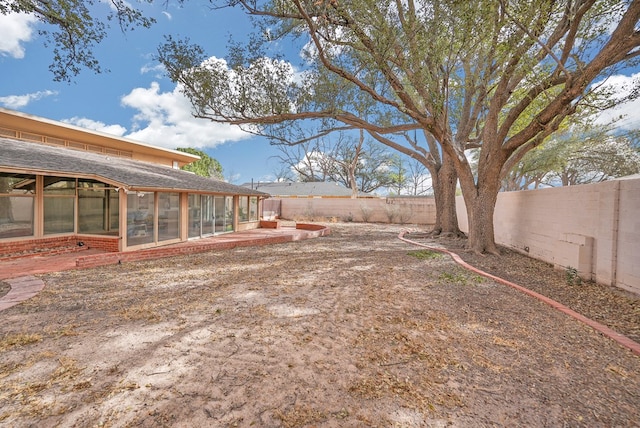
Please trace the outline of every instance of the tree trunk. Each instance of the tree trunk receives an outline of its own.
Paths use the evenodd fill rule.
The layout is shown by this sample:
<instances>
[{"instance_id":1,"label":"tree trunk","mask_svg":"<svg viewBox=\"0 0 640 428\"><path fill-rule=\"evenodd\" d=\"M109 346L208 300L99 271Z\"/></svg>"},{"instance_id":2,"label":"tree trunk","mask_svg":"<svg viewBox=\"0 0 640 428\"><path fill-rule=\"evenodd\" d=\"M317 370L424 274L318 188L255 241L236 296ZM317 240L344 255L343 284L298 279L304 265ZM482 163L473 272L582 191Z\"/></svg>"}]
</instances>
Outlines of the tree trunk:
<instances>
[{"instance_id":1,"label":"tree trunk","mask_svg":"<svg viewBox=\"0 0 640 428\"><path fill-rule=\"evenodd\" d=\"M494 231L494 214L498 191L489 190L486 186L480 186L477 195L471 198L465 198L466 207L468 218L469 230L467 247L476 253L483 253L500 254L495 242Z\"/></svg>"},{"instance_id":2,"label":"tree trunk","mask_svg":"<svg viewBox=\"0 0 640 428\"><path fill-rule=\"evenodd\" d=\"M349 165L349 169L348 171L351 190L352 191L351 198L352 198L354 199L358 197L358 193L359 191L355 175L355 166Z\"/></svg>"},{"instance_id":3,"label":"tree trunk","mask_svg":"<svg viewBox=\"0 0 640 428\"><path fill-rule=\"evenodd\" d=\"M359 189L356 179L356 171L358 164L359 159L364 141L364 130L360 128L359 136L359 140L357 145L355 148L354 156L347 165L349 180L352 192L352 198L357 198Z\"/></svg>"},{"instance_id":4,"label":"tree trunk","mask_svg":"<svg viewBox=\"0 0 640 428\"><path fill-rule=\"evenodd\" d=\"M432 173L432 186L434 190L434 195L436 210L436 215L435 224L432 232L434 235L445 234L452 234L456 236L461 236L463 235L459 228L455 202L458 177L453 162L449 156L444 155L442 164L435 174Z\"/></svg>"},{"instance_id":5,"label":"tree trunk","mask_svg":"<svg viewBox=\"0 0 640 428\"><path fill-rule=\"evenodd\" d=\"M470 169L464 171L460 176L460 182L465 202L468 219L468 223L469 229L467 247L474 252L479 254L483 253L500 254L495 243L494 230L494 214L498 193L500 188L499 163L492 165L484 170L478 177L478 186L475 181Z\"/></svg>"}]
</instances>

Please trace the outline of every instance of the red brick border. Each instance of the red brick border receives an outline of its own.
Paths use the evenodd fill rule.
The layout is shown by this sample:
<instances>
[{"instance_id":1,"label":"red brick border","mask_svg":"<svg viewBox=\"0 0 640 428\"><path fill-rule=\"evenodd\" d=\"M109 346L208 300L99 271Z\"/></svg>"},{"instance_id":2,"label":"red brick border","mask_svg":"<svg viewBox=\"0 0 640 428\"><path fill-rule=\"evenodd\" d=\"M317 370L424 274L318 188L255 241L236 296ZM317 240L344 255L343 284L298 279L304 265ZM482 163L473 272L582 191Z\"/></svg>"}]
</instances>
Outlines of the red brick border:
<instances>
[{"instance_id":1,"label":"red brick border","mask_svg":"<svg viewBox=\"0 0 640 428\"><path fill-rule=\"evenodd\" d=\"M111 252L118 252L119 238L111 236L81 235L69 235L39 238L32 238L20 240L4 242L0 242L0 259L7 260L41 254L48 255L54 255L69 252L85 250L89 248L94 248Z\"/></svg>"},{"instance_id":2,"label":"red brick border","mask_svg":"<svg viewBox=\"0 0 640 428\"><path fill-rule=\"evenodd\" d=\"M253 239L240 239L236 241L211 241L200 243L195 241L188 244L180 243L165 246L127 252L123 252L89 255L79 257L76 261L76 267L81 268L85 268L136 261L156 259L174 256L193 254L214 250L222 250L231 249L236 247L257 246L275 244L290 242L298 240L326 236L330 234L330 229L326 226L310 224L298 224L295 229L300 229L305 231L304 236L295 233L276 236L256 237ZM285 228L277 228L282 230Z\"/></svg>"}]
</instances>

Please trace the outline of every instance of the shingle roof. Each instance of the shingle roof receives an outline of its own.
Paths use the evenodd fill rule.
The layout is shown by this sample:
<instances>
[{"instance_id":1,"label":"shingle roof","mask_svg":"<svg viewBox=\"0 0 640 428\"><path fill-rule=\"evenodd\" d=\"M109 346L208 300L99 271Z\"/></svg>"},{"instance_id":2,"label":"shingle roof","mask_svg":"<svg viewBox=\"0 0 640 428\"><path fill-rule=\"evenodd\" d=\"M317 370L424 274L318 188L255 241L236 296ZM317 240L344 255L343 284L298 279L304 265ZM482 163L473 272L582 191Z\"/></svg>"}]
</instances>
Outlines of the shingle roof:
<instances>
[{"instance_id":1,"label":"shingle roof","mask_svg":"<svg viewBox=\"0 0 640 428\"><path fill-rule=\"evenodd\" d=\"M129 189L196 191L203 191L217 193L245 195L269 196L262 192L235 185L211 178L202 177L192 173L162 165L95 153L0 137L0 169L19 169L47 175L58 175L63 174L104 180L108 183Z\"/></svg>"}]
</instances>

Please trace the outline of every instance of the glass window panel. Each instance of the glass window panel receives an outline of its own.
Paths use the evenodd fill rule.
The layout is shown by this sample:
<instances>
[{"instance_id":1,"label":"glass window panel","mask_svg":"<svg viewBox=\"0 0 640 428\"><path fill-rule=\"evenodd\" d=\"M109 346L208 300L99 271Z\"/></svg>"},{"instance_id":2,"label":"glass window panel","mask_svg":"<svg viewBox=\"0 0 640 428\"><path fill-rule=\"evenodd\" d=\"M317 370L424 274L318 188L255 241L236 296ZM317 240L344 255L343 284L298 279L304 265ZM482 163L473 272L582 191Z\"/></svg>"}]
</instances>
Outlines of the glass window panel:
<instances>
[{"instance_id":1,"label":"glass window panel","mask_svg":"<svg viewBox=\"0 0 640 428\"><path fill-rule=\"evenodd\" d=\"M201 212L201 199L199 194L188 194L188 237L191 238L200 236Z\"/></svg>"},{"instance_id":2,"label":"glass window panel","mask_svg":"<svg viewBox=\"0 0 640 428\"><path fill-rule=\"evenodd\" d=\"M109 225L107 222L107 213L106 211L108 207L107 196L104 191L87 190L80 188L78 191L78 231L81 233L104 233L108 231Z\"/></svg>"},{"instance_id":3,"label":"glass window panel","mask_svg":"<svg viewBox=\"0 0 640 428\"><path fill-rule=\"evenodd\" d=\"M7 238L25 236L33 236L34 232L34 211L35 175L22 174L0 173L0 239Z\"/></svg>"},{"instance_id":4,"label":"glass window panel","mask_svg":"<svg viewBox=\"0 0 640 428\"><path fill-rule=\"evenodd\" d=\"M44 201L44 234L66 233L70 233L74 232L74 224L75 214L74 210L75 202L74 194L70 196L57 197L45 196Z\"/></svg>"},{"instance_id":5,"label":"glass window panel","mask_svg":"<svg viewBox=\"0 0 640 428\"><path fill-rule=\"evenodd\" d=\"M234 230L233 229L233 219L234 215L233 208L233 197L231 196L225 196L225 231L229 232Z\"/></svg>"},{"instance_id":6,"label":"glass window panel","mask_svg":"<svg viewBox=\"0 0 640 428\"><path fill-rule=\"evenodd\" d=\"M76 180L62 177L48 176L44 176L44 191L45 195L68 195L75 196L76 184Z\"/></svg>"},{"instance_id":7,"label":"glass window panel","mask_svg":"<svg viewBox=\"0 0 640 428\"><path fill-rule=\"evenodd\" d=\"M201 218L202 224L201 235L208 235L214 233L214 225L215 221L214 214L214 197L211 195L202 195L202 213Z\"/></svg>"},{"instance_id":8,"label":"glass window panel","mask_svg":"<svg viewBox=\"0 0 640 428\"><path fill-rule=\"evenodd\" d=\"M179 238L180 234L180 202L179 193L158 193L158 200L159 204L158 209L158 240L161 241Z\"/></svg>"},{"instance_id":9,"label":"glass window panel","mask_svg":"<svg viewBox=\"0 0 640 428\"><path fill-rule=\"evenodd\" d=\"M117 234L119 228L118 217L119 208L117 196L117 191L109 189L104 186L96 186L80 187L78 190L78 231L81 233L104 234ZM115 200L111 195L116 194ZM115 215L111 212L115 209ZM90 183L93 184L102 184L100 183Z\"/></svg>"},{"instance_id":10,"label":"glass window panel","mask_svg":"<svg viewBox=\"0 0 640 428\"><path fill-rule=\"evenodd\" d=\"M127 245L132 246L154 242L154 192L132 192L127 195Z\"/></svg>"},{"instance_id":11,"label":"glass window panel","mask_svg":"<svg viewBox=\"0 0 640 428\"><path fill-rule=\"evenodd\" d=\"M214 200L215 214L215 232L220 233L225 231L225 221L226 223L225 214L225 198L221 196L216 196Z\"/></svg>"},{"instance_id":12,"label":"glass window panel","mask_svg":"<svg viewBox=\"0 0 640 428\"><path fill-rule=\"evenodd\" d=\"M248 221L248 197L240 197L239 200L239 207L238 218L240 222L244 222Z\"/></svg>"},{"instance_id":13,"label":"glass window panel","mask_svg":"<svg viewBox=\"0 0 640 428\"><path fill-rule=\"evenodd\" d=\"M92 180L79 179L78 182L78 188L89 188L100 189L109 187L110 186L106 184L98 181Z\"/></svg>"},{"instance_id":14,"label":"glass window panel","mask_svg":"<svg viewBox=\"0 0 640 428\"><path fill-rule=\"evenodd\" d=\"M258 198L256 197L250 197L249 202L249 221L257 221L258 219Z\"/></svg>"},{"instance_id":15,"label":"glass window panel","mask_svg":"<svg viewBox=\"0 0 640 428\"><path fill-rule=\"evenodd\" d=\"M34 232L33 222L34 206L34 198L29 196L18 196L14 197L8 196L0 196L0 239L23 236L32 236Z\"/></svg>"},{"instance_id":16,"label":"glass window panel","mask_svg":"<svg viewBox=\"0 0 640 428\"><path fill-rule=\"evenodd\" d=\"M119 201L119 192L115 190L111 190L109 193L109 213L110 221L109 219L110 227L111 232L115 232L119 231L120 220Z\"/></svg>"},{"instance_id":17,"label":"glass window panel","mask_svg":"<svg viewBox=\"0 0 640 428\"><path fill-rule=\"evenodd\" d=\"M35 175L20 174L0 173L0 194L21 195L35 194Z\"/></svg>"}]
</instances>

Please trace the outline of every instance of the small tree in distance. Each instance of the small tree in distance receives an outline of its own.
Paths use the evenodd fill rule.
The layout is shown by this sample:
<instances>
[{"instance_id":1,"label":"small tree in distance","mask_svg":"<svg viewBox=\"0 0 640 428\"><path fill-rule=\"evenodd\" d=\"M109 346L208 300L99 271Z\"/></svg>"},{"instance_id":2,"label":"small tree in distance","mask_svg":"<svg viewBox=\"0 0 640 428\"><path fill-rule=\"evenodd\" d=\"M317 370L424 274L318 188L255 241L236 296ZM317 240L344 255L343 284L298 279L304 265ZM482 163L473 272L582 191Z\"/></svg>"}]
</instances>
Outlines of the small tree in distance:
<instances>
[{"instance_id":1,"label":"small tree in distance","mask_svg":"<svg viewBox=\"0 0 640 428\"><path fill-rule=\"evenodd\" d=\"M634 174L640 172L640 151L627 135L613 135L608 126L575 125L552 136L543 144L527 153L520 162L503 178L503 190L524 190L544 186L563 186L594 183Z\"/></svg>"},{"instance_id":2,"label":"small tree in distance","mask_svg":"<svg viewBox=\"0 0 640 428\"><path fill-rule=\"evenodd\" d=\"M387 188L394 184L393 168L394 156L384 146L365 139L361 131L358 138L350 138L338 132L336 139L327 137L315 139L297 144L279 144L280 154L277 158L285 169L293 173L296 177L289 177L303 182L324 181L336 182L352 190L352 197L356 198L359 192L370 193L382 188Z\"/></svg>"},{"instance_id":3,"label":"small tree in distance","mask_svg":"<svg viewBox=\"0 0 640 428\"><path fill-rule=\"evenodd\" d=\"M192 148L177 148L176 150L195 155L200 156L200 159L184 166L181 169L192 172L201 176L214 178L220 180L224 180L223 169L220 163L215 159L211 157L204 152L200 150Z\"/></svg>"}]
</instances>

